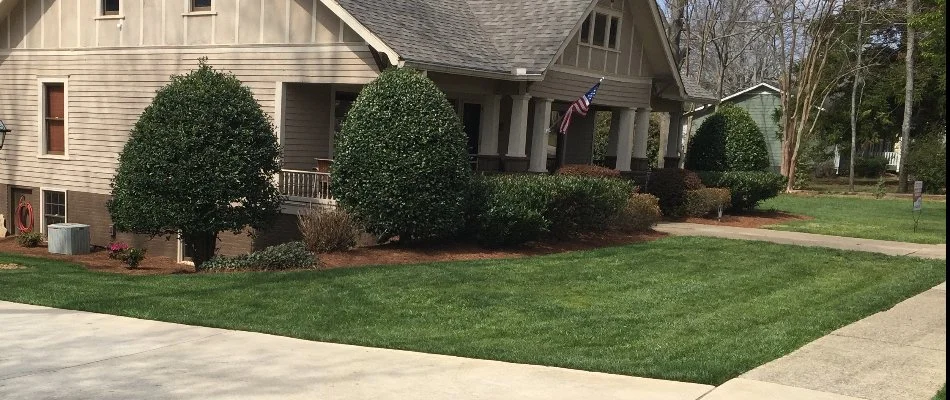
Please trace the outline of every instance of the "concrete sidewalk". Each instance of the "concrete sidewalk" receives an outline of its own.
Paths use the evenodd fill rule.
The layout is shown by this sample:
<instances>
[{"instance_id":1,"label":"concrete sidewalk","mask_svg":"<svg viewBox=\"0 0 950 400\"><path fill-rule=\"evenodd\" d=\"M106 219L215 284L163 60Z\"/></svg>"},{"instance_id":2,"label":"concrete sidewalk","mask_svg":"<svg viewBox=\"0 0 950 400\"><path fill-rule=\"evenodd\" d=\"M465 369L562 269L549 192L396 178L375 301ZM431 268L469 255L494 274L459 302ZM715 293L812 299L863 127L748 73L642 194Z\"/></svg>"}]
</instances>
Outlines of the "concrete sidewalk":
<instances>
[{"instance_id":1,"label":"concrete sidewalk","mask_svg":"<svg viewBox=\"0 0 950 400\"><path fill-rule=\"evenodd\" d=\"M785 244L831 248L835 249L871 252L891 255L910 256L934 259L946 259L946 244L932 245L854 238L806 233L714 225L687 223L660 223L653 229L657 231L679 236L704 236L744 240L754 240Z\"/></svg>"},{"instance_id":2,"label":"concrete sidewalk","mask_svg":"<svg viewBox=\"0 0 950 400\"><path fill-rule=\"evenodd\" d=\"M701 399L705 400L749 400L758 399L791 400L838 400L859 399L882 400L929 400L946 381L946 282L928 291L907 300L886 311L881 312L839 329L785 356L761 366L720 386Z\"/></svg>"},{"instance_id":3,"label":"concrete sidewalk","mask_svg":"<svg viewBox=\"0 0 950 400\"><path fill-rule=\"evenodd\" d=\"M0 399L355 399L625 399L694 400L711 391L711 386L510 363L307 341L263 334L198 327L98 314L0 302Z\"/></svg>"}]
</instances>

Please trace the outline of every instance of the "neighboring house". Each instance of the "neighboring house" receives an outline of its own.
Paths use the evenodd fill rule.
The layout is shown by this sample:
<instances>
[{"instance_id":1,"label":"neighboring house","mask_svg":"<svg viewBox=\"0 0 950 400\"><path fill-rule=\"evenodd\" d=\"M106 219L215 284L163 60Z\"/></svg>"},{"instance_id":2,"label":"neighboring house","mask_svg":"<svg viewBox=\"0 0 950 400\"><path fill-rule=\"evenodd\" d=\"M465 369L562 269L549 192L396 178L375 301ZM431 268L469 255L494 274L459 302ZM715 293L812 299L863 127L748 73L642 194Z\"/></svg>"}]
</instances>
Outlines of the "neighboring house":
<instances>
[{"instance_id":1,"label":"neighboring house","mask_svg":"<svg viewBox=\"0 0 950 400\"><path fill-rule=\"evenodd\" d=\"M762 133L767 145L770 159L770 167L776 172L780 171L782 156L781 151L782 143L776 112L781 109L781 90L775 86L767 83L761 83L720 99L720 104L732 104L747 110ZM684 118L684 132L689 129L688 137L692 137L701 125L705 118L715 112L715 106L708 104L697 108L687 113L687 117L692 116L692 126L686 126L688 118Z\"/></svg>"},{"instance_id":2,"label":"neighboring house","mask_svg":"<svg viewBox=\"0 0 950 400\"><path fill-rule=\"evenodd\" d=\"M673 121L680 120L684 102L705 103L715 100L678 74L655 0L266 0L0 0L0 117L12 131L0 153L0 214L7 214L7 228L16 231L13 212L21 198L34 207L33 222L41 232L50 223L65 221L90 224L93 244L104 245L117 238L150 248L152 254L183 258L179 243L114 233L106 207L118 156L135 121L170 75L188 73L202 56L215 68L232 72L247 85L274 122L285 155L279 185L289 202L273 229L255 237L224 235L221 245L224 254L241 253L296 236L295 211L307 203L332 202L326 169L332 161L334 136L362 86L372 81L383 68L409 66L425 72L447 95L463 120L475 169L486 171L547 171L561 163L590 163L594 116L597 110L612 110L613 120L610 153L618 170L630 172L646 170L646 142L649 112L669 112ZM587 118L577 118L568 134L554 139L562 159L552 161L548 149L551 122L602 77L606 77ZM673 160L680 158L680 146L669 146L665 154ZM670 129L671 143L679 143L680 129Z\"/></svg>"}]
</instances>

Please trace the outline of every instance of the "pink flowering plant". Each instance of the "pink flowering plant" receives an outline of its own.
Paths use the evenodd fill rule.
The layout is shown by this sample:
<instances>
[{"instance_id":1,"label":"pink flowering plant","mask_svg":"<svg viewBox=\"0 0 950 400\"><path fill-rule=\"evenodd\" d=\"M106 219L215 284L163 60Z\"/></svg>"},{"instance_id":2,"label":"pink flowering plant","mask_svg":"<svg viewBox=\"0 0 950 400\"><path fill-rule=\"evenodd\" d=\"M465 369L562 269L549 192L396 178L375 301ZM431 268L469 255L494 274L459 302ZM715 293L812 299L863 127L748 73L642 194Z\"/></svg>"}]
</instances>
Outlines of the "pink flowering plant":
<instances>
[{"instance_id":1,"label":"pink flowering plant","mask_svg":"<svg viewBox=\"0 0 950 400\"><path fill-rule=\"evenodd\" d=\"M108 246L109 256L110 259L123 259L127 250L130 248L128 244L121 242L113 242Z\"/></svg>"}]
</instances>

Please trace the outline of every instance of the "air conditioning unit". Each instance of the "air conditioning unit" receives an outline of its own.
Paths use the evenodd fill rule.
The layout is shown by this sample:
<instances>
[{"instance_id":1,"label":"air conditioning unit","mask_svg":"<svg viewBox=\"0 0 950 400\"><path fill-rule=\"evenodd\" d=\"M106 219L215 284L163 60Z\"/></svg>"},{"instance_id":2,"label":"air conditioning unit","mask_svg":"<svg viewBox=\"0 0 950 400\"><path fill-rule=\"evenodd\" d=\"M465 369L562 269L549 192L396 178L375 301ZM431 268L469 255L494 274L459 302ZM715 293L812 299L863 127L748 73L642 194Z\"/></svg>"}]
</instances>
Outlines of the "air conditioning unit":
<instances>
[{"instance_id":1,"label":"air conditioning unit","mask_svg":"<svg viewBox=\"0 0 950 400\"><path fill-rule=\"evenodd\" d=\"M47 226L48 251L52 254L74 255L87 254L90 252L90 225L71 223L61 223Z\"/></svg>"}]
</instances>

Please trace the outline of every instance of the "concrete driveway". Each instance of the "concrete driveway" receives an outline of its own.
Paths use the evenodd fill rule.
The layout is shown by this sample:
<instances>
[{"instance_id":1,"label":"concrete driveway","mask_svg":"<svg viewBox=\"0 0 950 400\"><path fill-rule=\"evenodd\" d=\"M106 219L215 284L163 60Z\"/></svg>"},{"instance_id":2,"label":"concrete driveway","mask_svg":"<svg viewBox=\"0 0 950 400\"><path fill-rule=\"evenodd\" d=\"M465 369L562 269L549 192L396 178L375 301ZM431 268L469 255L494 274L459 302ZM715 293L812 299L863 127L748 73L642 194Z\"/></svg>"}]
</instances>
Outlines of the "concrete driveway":
<instances>
[{"instance_id":1,"label":"concrete driveway","mask_svg":"<svg viewBox=\"0 0 950 400\"><path fill-rule=\"evenodd\" d=\"M695 400L711 390L711 386L474 359L315 342L262 334L198 327L90 313L0 302L0 399L401 399L618 399Z\"/></svg>"}]
</instances>

